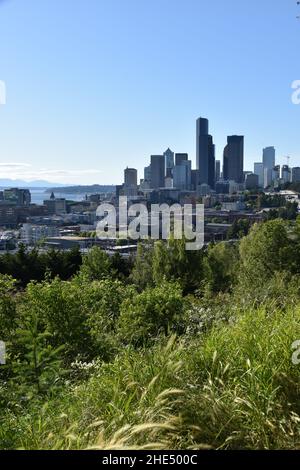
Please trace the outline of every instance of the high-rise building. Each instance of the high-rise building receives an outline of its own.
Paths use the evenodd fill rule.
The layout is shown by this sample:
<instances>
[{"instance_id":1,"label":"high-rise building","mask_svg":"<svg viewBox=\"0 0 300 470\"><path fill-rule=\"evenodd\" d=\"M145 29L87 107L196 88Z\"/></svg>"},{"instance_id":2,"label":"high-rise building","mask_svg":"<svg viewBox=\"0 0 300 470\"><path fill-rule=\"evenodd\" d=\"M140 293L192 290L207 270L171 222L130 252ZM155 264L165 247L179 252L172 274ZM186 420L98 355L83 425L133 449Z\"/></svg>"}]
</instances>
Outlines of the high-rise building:
<instances>
[{"instance_id":1,"label":"high-rise building","mask_svg":"<svg viewBox=\"0 0 300 470\"><path fill-rule=\"evenodd\" d=\"M151 158L151 185L152 189L156 189L165 187L164 186L165 174L165 157L162 155L152 155Z\"/></svg>"},{"instance_id":2,"label":"high-rise building","mask_svg":"<svg viewBox=\"0 0 300 470\"><path fill-rule=\"evenodd\" d=\"M180 164L181 166L182 162L188 161L188 154L186 153L176 153L175 156L175 165L179 166Z\"/></svg>"},{"instance_id":3,"label":"high-rise building","mask_svg":"<svg viewBox=\"0 0 300 470\"><path fill-rule=\"evenodd\" d=\"M149 184L151 181L151 165L150 165L144 168L144 181L147 181Z\"/></svg>"},{"instance_id":4,"label":"high-rise building","mask_svg":"<svg viewBox=\"0 0 300 470\"><path fill-rule=\"evenodd\" d=\"M199 170L192 170L191 173L191 182L192 188L195 192L196 191L199 184Z\"/></svg>"},{"instance_id":5,"label":"high-rise building","mask_svg":"<svg viewBox=\"0 0 300 470\"><path fill-rule=\"evenodd\" d=\"M221 164L220 160L216 160L215 165L215 178L216 182L220 180L221 176Z\"/></svg>"},{"instance_id":6,"label":"high-rise building","mask_svg":"<svg viewBox=\"0 0 300 470\"><path fill-rule=\"evenodd\" d=\"M264 186L264 166L262 162L256 162L258 163L254 163L254 174L258 175L259 181L259 187L263 188Z\"/></svg>"},{"instance_id":7,"label":"high-rise building","mask_svg":"<svg viewBox=\"0 0 300 470\"><path fill-rule=\"evenodd\" d=\"M294 167L292 170L292 182L295 183L300 183L300 167Z\"/></svg>"},{"instance_id":8,"label":"high-rise building","mask_svg":"<svg viewBox=\"0 0 300 470\"><path fill-rule=\"evenodd\" d=\"M127 167L124 171L124 195L128 197L133 197L137 196L138 192L137 181L137 170L133 168L129 168Z\"/></svg>"},{"instance_id":9,"label":"high-rise building","mask_svg":"<svg viewBox=\"0 0 300 470\"><path fill-rule=\"evenodd\" d=\"M172 178L173 174L174 162L174 152L171 151L169 147L165 153L164 152L165 161L166 177L168 178Z\"/></svg>"},{"instance_id":10,"label":"high-rise building","mask_svg":"<svg viewBox=\"0 0 300 470\"><path fill-rule=\"evenodd\" d=\"M276 151L274 147L267 147L263 149L263 162L264 170L267 169L272 170L275 166L276 155Z\"/></svg>"},{"instance_id":11,"label":"high-rise building","mask_svg":"<svg viewBox=\"0 0 300 470\"><path fill-rule=\"evenodd\" d=\"M244 136L229 136L227 139L227 144L224 150L223 176L224 180L231 180L237 183L244 183Z\"/></svg>"},{"instance_id":12,"label":"high-rise building","mask_svg":"<svg viewBox=\"0 0 300 470\"><path fill-rule=\"evenodd\" d=\"M282 168L282 179L284 183L290 183L292 180L292 173L290 167L287 165L283 165Z\"/></svg>"},{"instance_id":13,"label":"high-rise building","mask_svg":"<svg viewBox=\"0 0 300 470\"><path fill-rule=\"evenodd\" d=\"M3 199L6 203L18 206L29 206L31 203L31 194L29 190L27 189L12 188L10 189L5 189L3 192Z\"/></svg>"},{"instance_id":14,"label":"high-rise building","mask_svg":"<svg viewBox=\"0 0 300 470\"><path fill-rule=\"evenodd\" d=\"M219 194L229 194L230 188L230 183L229 181L221 180L218 182L216 182L216 193Z\"/></svg>"},{"instance_id":15,"label":"high-rise building","mask_svg":"<svg viewBox=\"0 0 300 470\"><path fill-rule=\"evenodd\" d=\"M265 189L270 187L272 186L273 178L273 167L272 169L268 168L264 168L264 187Z\"/></svg>"},{"instance_id":16,"label":"high-rise building","mask_svg":"<svg viewBox=\"0 0 300 470\"><path fill-rule=\"evenodd\" d=\"M183 160L180 165L175 165L173 173L173 187L179 190L189 190L191 187L191 161L187 160Z\"/></svg>"},{"instance_id":17,"label":"high-rise building","mask_svg":"<svg viewBox=\"0 0 300 470\"><path fill-rule=\"evenodd\" d=\"M213 137L209 133L209 123L207 119L203 118L198 118L196 125L196 150L197 170L199 170L199 184L208 184L211 188L215 188L215 147L213 143Z\"/></svg>"},{"instance_id":18,"label":"high-rise building","mask_svg":"<svg viewBox=\"0 0 300 470\"><path fill-rule=\"evenodd\" d=\"M127 167L124 171L124 185L128 187L133 186L137 186L137 170L133 168L129 168Z\"/></svg>"},{"instance_id":19,"label":"high-rise building","mask_svg":"<svg viewBox=\"0 0 300 470\"><path fill-rule=\"evenodd\" d=\"M279 184L280 176L280 165L278 165L273 168L273 173L272 178L273 182L277 185Z\"/></svg>"},{"instance_id":20,"label":"high-rise building","mask_svg":"<svg viewBox=\"0 0 300 470\"><path fill-rule=\"evenodd\" d=\"M249 174L249 172L246 176L246 182L245 180L246 189L249 190L257 189L259 185L259 178L257 174Z\"/></svg>"}]
</instances>

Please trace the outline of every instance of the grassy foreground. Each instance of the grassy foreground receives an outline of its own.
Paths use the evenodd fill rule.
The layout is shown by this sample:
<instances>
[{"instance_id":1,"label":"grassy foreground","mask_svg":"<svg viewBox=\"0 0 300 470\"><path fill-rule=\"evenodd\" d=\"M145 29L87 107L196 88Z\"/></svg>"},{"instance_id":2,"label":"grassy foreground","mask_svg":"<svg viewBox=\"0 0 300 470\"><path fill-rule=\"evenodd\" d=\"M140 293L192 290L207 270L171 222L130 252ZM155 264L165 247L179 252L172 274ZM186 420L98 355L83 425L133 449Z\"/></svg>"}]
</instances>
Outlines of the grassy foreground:
<instances>
[{"instance_id":1,"label":"grassy foreground","mask_svg":"<svg viewBox=\"0 0 300 470\"><path fill-rule=\"evenodd\" d=\"M300 338L300 305L294 304L283 312L278 306L254 307L236 314L233 320L215 325L205 333L187 333L180 337L158 338L153 346L137 350L129 345L109 363L97 361L90 363L76 363L71 366L81 380L65 382L62 390L47 398L46 402L39 398L34 398L24 406L11 406L1 413L0 448L47 449L83 449L88 448L113 449L130 448L173 449L201 448L227 449L300 449L300 366L292 363L292 344Z\"/></svg>"}]
</instances>

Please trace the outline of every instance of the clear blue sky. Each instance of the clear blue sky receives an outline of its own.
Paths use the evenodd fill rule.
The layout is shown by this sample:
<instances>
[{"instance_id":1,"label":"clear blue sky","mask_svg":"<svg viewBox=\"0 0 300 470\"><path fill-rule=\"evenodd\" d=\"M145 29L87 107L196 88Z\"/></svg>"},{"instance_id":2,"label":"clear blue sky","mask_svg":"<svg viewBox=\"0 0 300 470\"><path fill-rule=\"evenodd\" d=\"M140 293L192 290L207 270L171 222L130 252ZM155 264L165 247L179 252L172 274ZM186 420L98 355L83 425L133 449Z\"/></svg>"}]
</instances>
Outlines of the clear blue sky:
<instances>
[{"instance_id":1,"label":"clear blue sky","mask_svg":"<svg viewBox=\"0 0 300 470\"><path fill-rule=\"evenodd\" d=\"M295 20L299 9L294 0L30 0L5 0L0 2L0 80L5 81L7 89L7 104L0 107L0 177L15 177L27 179L47 179L54 182L77 183L121 183L125 166L136 167L141 173L151 154L161 153L168 147L178 152L188 152L195 166L195 120L200 116L207 117L216 143L217 157L221 158L227 134L245 134L246 169L251 169L254 161L260 160L263 146L276 146L279 163L285 163L283 155L291 155L291 165L300 165L300 107L291 103L291 83L300 78L300 21Z\"/></svg>"}]
</instances>

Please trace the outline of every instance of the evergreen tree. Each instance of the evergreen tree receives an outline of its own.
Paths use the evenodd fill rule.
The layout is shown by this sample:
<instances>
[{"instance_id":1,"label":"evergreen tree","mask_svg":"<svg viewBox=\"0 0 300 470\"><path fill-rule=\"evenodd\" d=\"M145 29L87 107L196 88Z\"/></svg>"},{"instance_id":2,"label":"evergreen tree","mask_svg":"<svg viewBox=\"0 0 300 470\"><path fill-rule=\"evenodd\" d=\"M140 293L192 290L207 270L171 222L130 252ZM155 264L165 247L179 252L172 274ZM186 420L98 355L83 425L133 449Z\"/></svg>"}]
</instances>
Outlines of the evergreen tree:
<instances>
[{"instance_id":1,"label":"evergreen tree","mask_svg":"<svg viewBox=\"0 0 300 470\"><path fill-rule=\"evenodd\" d=\"M24 328L17 330L17 341L22 351L14 362L12 368L15 374L12 382L20 384L23 390L28 392L29 396L36 394L34 393L43 394L48 393L54 389L58 384L58 380L62 373L62 365L61 354L63 346L55 348L50 344L51 334L45 330L41 332L40 324L37 315L33 314L31 317L26 319L24 323Z\"/></svg>"}]
</instances>

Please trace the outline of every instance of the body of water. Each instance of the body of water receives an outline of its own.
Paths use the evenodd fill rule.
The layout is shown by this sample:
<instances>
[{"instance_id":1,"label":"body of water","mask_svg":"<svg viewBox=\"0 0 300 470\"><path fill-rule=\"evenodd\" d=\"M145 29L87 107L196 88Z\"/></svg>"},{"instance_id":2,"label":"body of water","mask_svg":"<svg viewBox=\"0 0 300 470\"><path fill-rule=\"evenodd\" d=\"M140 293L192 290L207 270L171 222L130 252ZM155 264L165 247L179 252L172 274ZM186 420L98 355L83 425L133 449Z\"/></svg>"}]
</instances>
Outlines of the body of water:
<instances>
[{"instance_id":1,"label":"body of water","mask_svg":"<svg viewBox=\"0 0 300 470\"><path fill-rule=\"evenodd\" d=\"M30 189L31 195L31 199L33 204L42 205L44 200L50 199L51 193L46 191L45 189ZM77 202L85 200L86 196L86 193L78 193L70 194L55 192L55 197L58 198L64 198L68 200L76 201Z\"/></svg>"}]
</instances>

